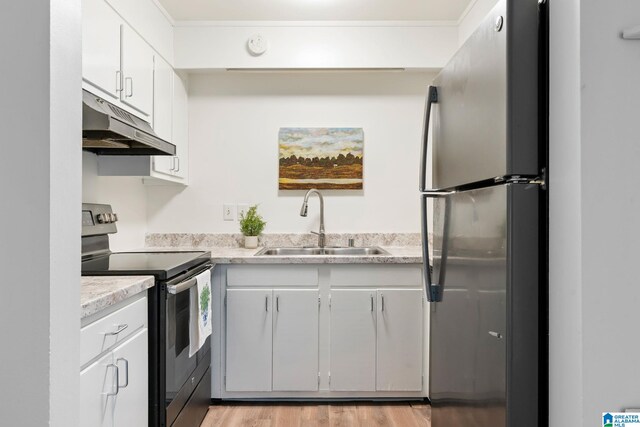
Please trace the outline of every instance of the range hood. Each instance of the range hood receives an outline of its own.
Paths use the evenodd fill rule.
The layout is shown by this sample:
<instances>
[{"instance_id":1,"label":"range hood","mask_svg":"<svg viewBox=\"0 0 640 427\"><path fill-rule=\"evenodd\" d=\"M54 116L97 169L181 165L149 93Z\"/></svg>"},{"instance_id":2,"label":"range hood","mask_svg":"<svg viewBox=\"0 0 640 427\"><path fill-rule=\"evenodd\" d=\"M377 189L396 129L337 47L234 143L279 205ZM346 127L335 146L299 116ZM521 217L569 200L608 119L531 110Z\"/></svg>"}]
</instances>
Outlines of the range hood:
<instances>
[{"instance_id":1,"label":"range hood","mask_svg":"<svg viewBox=\"0 0 640 427\"><path fill-rule=\"evenodd\" d=\"M146 122L101 98L83 90L83 149L101 155L168 155L172 156L176 154L176 146L156 136L150 125Z\"/></svg>"}]
</instances>

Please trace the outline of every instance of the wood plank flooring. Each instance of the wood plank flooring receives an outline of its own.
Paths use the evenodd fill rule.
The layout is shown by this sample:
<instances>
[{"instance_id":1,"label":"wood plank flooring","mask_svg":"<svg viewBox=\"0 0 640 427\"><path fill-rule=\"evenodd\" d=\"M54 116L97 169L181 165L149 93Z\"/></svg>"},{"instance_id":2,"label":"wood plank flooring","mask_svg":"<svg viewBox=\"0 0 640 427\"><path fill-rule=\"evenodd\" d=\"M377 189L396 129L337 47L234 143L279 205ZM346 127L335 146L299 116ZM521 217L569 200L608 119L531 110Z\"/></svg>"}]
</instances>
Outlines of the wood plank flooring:
<instances>
[{"instance_id":1,"label":"wood plank flooring","mask_svg":"<svg viewBox=\"0 0 640 427\"><path fill-rule=\"evenodd\" d=\"M431 411L429 405L421 402L382 403L362 402L335 403L327 404L309 403L271 404L262 402L250 403L243 402L211 406L200 427L318 427L322 426L333 427L430 427Z\"/></svg>"}]
</instances>

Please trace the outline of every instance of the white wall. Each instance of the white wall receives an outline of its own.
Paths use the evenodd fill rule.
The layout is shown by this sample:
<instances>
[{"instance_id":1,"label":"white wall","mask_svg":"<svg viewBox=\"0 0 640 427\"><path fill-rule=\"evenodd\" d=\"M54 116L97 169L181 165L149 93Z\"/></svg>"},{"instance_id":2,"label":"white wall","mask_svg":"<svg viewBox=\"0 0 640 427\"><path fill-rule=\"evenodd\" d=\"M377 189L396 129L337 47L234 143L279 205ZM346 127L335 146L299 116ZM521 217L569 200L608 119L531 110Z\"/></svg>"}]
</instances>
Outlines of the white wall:
<instances>
[{"instance_id":1,"label":"white wall","mask_svg":"<svg viewBox=\"0 0 640 427\"><path fill-rule=\"evenodd\" d=\"M640 41L623 41L619 36L621 29L639 24L640 3L632 0L601 2L572 0L551 2L551 40L550 229L550 380L551 426L600 425L602 412L640 407L640 372L637 367L640 288L637 279L638 246L640 231L637 214L640 210L637 170L640 163L639 135L640 87L638 80Z\"/></svg>"},{"instance_id":2,"label":"white wall","mask_svg":"<svg viewBox=\"0 0 640 427\"><path fill-rule=\"evenodd\" d=\"M117 225L118 233L110 235L111 250L125 250L143 247L145 234L147 229L147 193L141 178L137 177L122 177L98 176L98 159L95 154L83 151L82 164L83 177L82 196L82 201L86 203L96 203L111 204L114 211L118 214L119 218Z\"/></svg>"},{"instance_id":3,"label":"white wall","mask_svg":"<svg viewBox=\"0 0 640 427\"><path fill-rule=\"evenodd\" d=\"M206 75L191 75L189 94L190 166L190 184L188 188L168 187L148 187L148 232L238 232L238 221L228 222L222 220L222 203L258 203L268 223L266 232L305 232L318 228L318 202L312 199L308 218L299 217L299 211L304 191L278 191L278 131L280 127L362 127L364 131L364 191L325 191L326 228L328 232L419 232L418 166L426 89L433 75L424 73L218 73Z\"/></svg>"},{"instance_id":4,"label":"white wall","mask_svg":"<svg viewBox=\"0 0 640 427\"><path fill-rule=\"evenodd\" d=\"M621 30L640 24L640 1L624 0L597 2L582 0L580 8L581 30L581 175L582 247L583 349L584 425L597 423L603 411L618 410L625 408L640 408L640 371L637 367L640 350L640 289L637 269L640 237L640 191L638 173L640 157L640 42L620 39Z\"/></svg>"},{"instance_id":5,"label":"white wall","mask_svg":"<svg viewBox=\"0 0 640 427\"><path fill-rule=\"evenodd\" d=\"M182 69L269 68L390 68L431 69L443 67L456 50L458 34L455 22L434 23L412 22L387 23L339 22L273 22L203 23L179 23L175 28L175 67ZM261 56L251 56L246 47L247 39L255 33L262 34L269 44L268 50Z\"/></svg>"},{"instance_id":6,"label":"white wall","mask_svg":"<svg viewBox=\"0 0 640 427\"><path fill-rule=\"evenodd\" d=\"M3 87L0 99L0 123L3 166L0 170L2 205L0 216L0 267L2 274L0 305L0 340L2 347L0 370L0 426L75 427L78 422L80 291L80 246L78 236L80 231L81 53L80 0L54 0L50 2L15 2L4 6L0 30L0 46L6 66L0 72L4 81L11 82Z\"/></svg>"},{"instance_id":7,"label":"white wall","mask_svg":"<svg viewBox=\"0 0 640 427\"><path fill-rule=\"evenodd\" d=\"M574 425L599 425L597 420L582 420L583 389L582 374L583 370L582 325L582 216L581 198L582 186L581 153L580 68L580 0L564 0L550 3L550 66L550 153L549 176L550 217L549 268L550 353L549 380L550 426L555 427ZM602 397L612 391L596 390Z\"/></svg>"}]
</instances>

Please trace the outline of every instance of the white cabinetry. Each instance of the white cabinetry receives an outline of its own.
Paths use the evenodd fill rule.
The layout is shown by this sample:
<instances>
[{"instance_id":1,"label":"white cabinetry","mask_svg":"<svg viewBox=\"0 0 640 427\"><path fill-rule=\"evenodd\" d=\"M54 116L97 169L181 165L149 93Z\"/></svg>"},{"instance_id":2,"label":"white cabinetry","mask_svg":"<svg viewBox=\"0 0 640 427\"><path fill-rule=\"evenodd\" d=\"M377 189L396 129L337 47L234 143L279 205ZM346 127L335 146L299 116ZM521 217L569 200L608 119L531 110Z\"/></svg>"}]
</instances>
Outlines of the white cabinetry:
<instances>
[{"instance_id":1,"label":"white cabinetry","mask_svg":"<svg viewBox=\"0 0 640 427\"><path fill-rule=\"evenodd\" d=\"M148 354L147 301L143 293L112 308L111 313L103 316L95 315L81 330L81 359L80 386L79 425L83 427L113 427L142 426L148 424ZM101 347L95 347L95 334L101 334L103 338ZM144 319L143 323L139 324L139 319Z\"/></svg>"},{"instance_id":2,"label":"white cabinetry","mask_svg":"<svg viewBox=\"0 0 640 427\"><path fill-rule=\"evenodd\" d=\"M121 101L141 113L149 122L153 111L153 81L154 53L151 47L131 28L127 25L122 25L122 42L121 61L123 84L121 94Z\"/></svg>"},{"instance_id":3,"label":"white cabinetry","mask_svg":"<svg viewBox=\"0 0 640 427\"><path fill-rule=\"evenodd\" d=\"M80 372L80 397L79 406L80 414L79 418L81 427L89 426L96 427L113 427L113 412L115 400L115 391L117 387L115 380L115 365L113 365L113 357L112 353L108 353L97 361Z\"/></svg>"},{"instance_id":4,"label":"white cabinetry","mask_svg":"<svg viewBox=\"0 0 640 427\"><path fill-rule=\"evenodd\" d=\"M188 145L188 114L187 83L176 73L160 58L156 56L156 75L154 93L155 100L154 113L154 129L163 139L169 131L172 137L166 139L176 146L176 156L101 156L98 160L98 174L104 176L139 176L145 178L145 183L153 185L172 184L188 185L188 179L189 152ZM165 103L168 97L170 104ZM162 105L158 104L162 99ZM160 116L155 118L156 113Z\"/></svg>"},{"instance_id":5,"label":"white cabinetry","mask_svg":"<svg viewBox=\"0 0 640 427\"><path fill-rule=\"evenodd\" d=\"M176 183L188 185L188 132L187 89L186 82L176 73L168 62L148 42L149 37L162 45L160 51L169 52L165 42L172 41L172 27L157 16L148 22L140 14L148 5L139 10L124 1L117 1L110 5L104 0L82 0L83 12L83 88L117 105L132 114L152 124L155 134L176 146L176 156L101 156L99 160L99 174L107 176L142 176L150 184ZM144 28L134 28L130 22L135 22Z\"/></svg>"},{"instance_id":6,"label":"white cabinetry","mask_svg":"<svg viewBox=\"0 0 640 427\"><path fill-rule=\"evenodd\" d=\"M121 29L123 22L119 15L103 0L83 0L82 5L82 56L83 80L112 102L116 102L120 98L121 78L120 56L121 46Z\"/></svg>"},{"instance_id":7,"label":"white cabinetry","mask_svg":"<svg viewBox=\"0 0 640 427\"><path fill-rule=\"evenodd\" d=\"M189 148L188 111L188 92L187 81L175 72L173 74L173 114L172 141L176 148L175 164L173 170L173 175L177 182L186 185L188 184Z\"/></svg>"},{"instance_id":8,"label":"white cabinetry","mask_svg":"<svg viewBox=\"0 0 640 427\"><path fill-rule=\"evenodd\" d=\"M189 161L188 157L189 149L188 144L189 140L188 125L188 104L187 83L169 67L168 73L166 69L167 64L160 58L160 66L156 62L156 99L160 99L163 111L159 111L163 118L158 118L154 109L154 130L162 137L164 132L169 132L170 136L165 138L176 146L176 156L153 156L150 178L157 178L181 184L188 185L188 167ZM164 78L168 74L170 79L167 83ZM168 94L168 101L164 101L167 97L166 90L172 91ZM165 118L166 113L170 113L169 117ZM170 111L166 106L172 107ZM160 80L157 78L160 73Z\"/></svg>"},{"instance_id":9,"label":"white cabinetry","mask_svg":"<svg viewBox=\"0 0 640 427\"><path fill-rule=\"evenodd\" d=\"M153 107L153 50L138 33L125 22L116 11L103 0L83 0L83 74L84 88L97 95L105 98L146 121L151 122Z\"/></svg>"},{"instance_id":10,"label":"white cabinetry","mask_svg":"<svg viewBox=\"0 0 640 427\"><path fill-rule=\"evenodd\" d=\"M157 55L154 58L154 72L153 127L154 131L159 137L168 141L173 141L173 122L174 72L170 65L161 57ZM171 176L174 168L175 158L172 156L153 156L153 171Z\"/></svg>"},{"instance_id":11,"label":"white cabinetry","mask_svg":"<svg viewBox=\"0 0 640 427\"><path fill-rule=\"evenodd\" d=\"M114 422L114 427L127 426L146 426L148 422L148 332L146 328L113 350L114 365L118 367L119 379L117 399L115 403Z\"/></svg>"},{"instance_id":12,"label":"white cabinetry","mask_svg":"<svg viewBox=\"0 0 640 427\"><path fill-rule=\"evenodd\" d=\"M277 289L273 291L276 309L274 314L273 329L273 391L313 391L318 390L318 325L319 295L317 290L285 289Z\"/></svg>"}]
</instances>

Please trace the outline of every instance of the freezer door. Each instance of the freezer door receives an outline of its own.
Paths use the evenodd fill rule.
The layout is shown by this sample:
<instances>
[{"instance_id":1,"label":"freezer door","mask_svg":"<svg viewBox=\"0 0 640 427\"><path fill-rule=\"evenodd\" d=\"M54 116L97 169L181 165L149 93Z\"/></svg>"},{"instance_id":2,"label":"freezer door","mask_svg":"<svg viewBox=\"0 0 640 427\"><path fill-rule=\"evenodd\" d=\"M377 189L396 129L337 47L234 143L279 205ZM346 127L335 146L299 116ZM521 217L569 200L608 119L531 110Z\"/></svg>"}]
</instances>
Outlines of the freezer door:
<instances>
[{"instance_id":1,"label":"freezer door","mask_svg":"<svg viewBox=\"0 0 640 427\"><path fill-rule=\"evenodd\" d=\"M433 427L454 427L537 426L537 270L538 186L509 184L452 194L446 198L434 198L434 216L433 255L434 277L443 277L441 271L446 268L446 274L441 282L442 300L430 305L430 393ZM529 407L519 404L525 400L531 403Z\"/></svg>"},{"instance_id":2,"label":"freezer door","mask_svg":"<svg viewBox=\"0 0 640 427\"><path fill-rule=\"evenodd\" d=\"M431 118L433 151L433 188L444 189L509 175L537 175L539 170L538 159L538 126L537 9L537 2L523 2L501 0L443 69L434 81L439 100L434 104Z\"/></svg>"}]
</instances>

